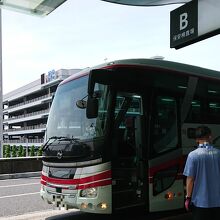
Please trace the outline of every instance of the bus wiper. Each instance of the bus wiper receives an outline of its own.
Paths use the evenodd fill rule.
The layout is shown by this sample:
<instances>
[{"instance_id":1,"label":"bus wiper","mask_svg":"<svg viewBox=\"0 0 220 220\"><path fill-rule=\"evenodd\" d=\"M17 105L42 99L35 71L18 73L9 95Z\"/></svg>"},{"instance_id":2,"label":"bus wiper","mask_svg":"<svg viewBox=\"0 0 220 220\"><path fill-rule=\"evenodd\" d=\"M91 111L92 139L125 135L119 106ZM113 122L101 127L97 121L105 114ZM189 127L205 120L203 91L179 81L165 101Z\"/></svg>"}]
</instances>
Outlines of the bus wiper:
<instances>
[{"instance_id":1,"label":"bus wiper","mask_svg":"<svg viewBox=\"0 0 220 220\"><path fill-rule=\"evenodd\" d=\"M60 140L65 138L67 137L61 136L52 136L52 138L51 136L43 146L42 149L44 151L53 143L57 140ZM49 141L54 140L51 142Z\"/></svg>"},{"instance_id":2,"label":"bus wiper","mask_svg":"<svg viewBox=\"0 0 220 220\"><path fill-rule=\"evenodd\" d=\"M74 141L74 142L79 140L80 139L76 138L71 137L73 138L66 137L63 137L59 138L59 141L71 141L69 142L73 141Z\"/></svg>"},{"instance_id":3,"label":"bus wiper","mask_svg":"<svg viewBox=\"0 0 220 220\"><path fill-rule=\"evenodd\" d=\"M63 136L53 136L49 138L45 144L44 143L42 150L43 148L43 152L44 151L51 145L56 141L58 140L59 141L66 141L73 142L71 141L76 142L78 143L79 141L79 139L71 137L73 138L71 138ZM51 141L52 140L54 141Z\"/></svg>"}]
</instances>

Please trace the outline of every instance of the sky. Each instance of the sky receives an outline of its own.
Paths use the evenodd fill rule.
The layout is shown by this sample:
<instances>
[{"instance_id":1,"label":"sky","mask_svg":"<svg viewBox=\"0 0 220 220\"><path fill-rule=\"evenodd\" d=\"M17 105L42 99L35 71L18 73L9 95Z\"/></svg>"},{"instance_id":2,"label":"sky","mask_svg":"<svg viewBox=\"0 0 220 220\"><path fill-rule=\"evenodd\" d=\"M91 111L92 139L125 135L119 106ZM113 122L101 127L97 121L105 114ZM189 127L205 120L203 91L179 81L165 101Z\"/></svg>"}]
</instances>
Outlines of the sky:
<instances>
[{"instance_id":1,"label":"sky","mask_svg":"<svg viewBox=\"0 0 220 220\"><path fill-rule=\"evenodd\" d=\"M147 7L127 6L105 2L98 0L68 0L46 17L41 18L3 9L2 10L2 56L3 78L3 94L7 93L40 78L41 73L47 73L52 70L83 68L95 66L106 61L111 61L119 59L136 58L149 58L155 56L163 56L167 60L185 63L212 69L220 71L220 62L218 54L220 50L220 34L213 37L177 50L170 47L170 11L182 6L178 4L166 6Z\"/></svg>"}]
</instances>

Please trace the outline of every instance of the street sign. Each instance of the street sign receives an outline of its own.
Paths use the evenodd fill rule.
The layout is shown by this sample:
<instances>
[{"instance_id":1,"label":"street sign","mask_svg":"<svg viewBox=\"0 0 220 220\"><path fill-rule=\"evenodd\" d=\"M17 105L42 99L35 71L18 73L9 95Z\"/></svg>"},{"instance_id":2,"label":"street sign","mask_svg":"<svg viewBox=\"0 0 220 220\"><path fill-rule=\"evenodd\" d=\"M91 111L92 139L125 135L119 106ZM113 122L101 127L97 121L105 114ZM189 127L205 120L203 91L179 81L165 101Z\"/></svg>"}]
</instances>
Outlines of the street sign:
<instances>
[{"instance_id":1,"label":"street sign","mask_svg":"<svg viewBox=\"0 0 220 220\"><path fill-rule=\"evenodd\" d=\"M220 33L220 12L219 14L220 6L220 1L212 0L192 0L192 1L170 12L170 47L173 48L178 49L183 47L205 39Z\"/></svg>"},{"instance_id":2,"label":"street sign","mask_svg":"<svg viewBox=\"0 0 220 220\"><path fill-rule=\"evenodd\" d=\"M198 37L198 4L197 0L196 1L192 1L180 7L175 10L171 11L170 16L171 17L170 24L170 47L173 48L178 48L188 44L194 40Z\"/></svg>"}]
</instances>

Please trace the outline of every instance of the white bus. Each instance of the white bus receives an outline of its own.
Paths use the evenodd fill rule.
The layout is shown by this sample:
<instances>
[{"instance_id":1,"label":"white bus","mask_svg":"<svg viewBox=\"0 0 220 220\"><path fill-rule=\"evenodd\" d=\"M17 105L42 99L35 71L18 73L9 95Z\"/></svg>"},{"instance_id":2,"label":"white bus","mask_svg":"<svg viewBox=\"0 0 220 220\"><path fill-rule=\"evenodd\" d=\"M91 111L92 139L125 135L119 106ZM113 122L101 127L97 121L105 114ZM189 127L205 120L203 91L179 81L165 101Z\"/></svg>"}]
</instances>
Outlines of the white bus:
<instances>
[{"instance_id":1,"label":"white bus","mask_svg":"<svg viewBox=\"0 0 220 220\"><path fill-rule=\"evenodd\" d=\"M220 73L216 71L179 63L162 60L146 59L128 59L115 61L84 70L71 76L60 84L56 92L49 115L46 132L46 140L43 151L43 166L41 180L41 197L46 201L59 207L76 208L84 212L110 214L120 210L139 206L148 212L154 212L180 209L184 207L184 188L185 180L182 173L186 156L196 145L193 135L193 129L201 124L209 126L212 130L216 145L220 136Z\"/></svg>"}]
</instances>

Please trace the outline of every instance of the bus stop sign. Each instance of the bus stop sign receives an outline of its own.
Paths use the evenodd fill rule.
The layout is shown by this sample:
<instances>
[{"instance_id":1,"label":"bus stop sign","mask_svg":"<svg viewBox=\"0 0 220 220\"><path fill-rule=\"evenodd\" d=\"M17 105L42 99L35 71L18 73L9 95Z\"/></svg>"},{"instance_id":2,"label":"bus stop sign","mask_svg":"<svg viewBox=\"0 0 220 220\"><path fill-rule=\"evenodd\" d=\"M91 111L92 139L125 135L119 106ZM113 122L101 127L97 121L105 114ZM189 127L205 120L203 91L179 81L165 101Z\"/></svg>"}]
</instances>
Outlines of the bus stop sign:
<instances>
[{"instance_id":1,"label":"bus stop sign","mask_svg":"<svg viewBox=\"0 0 220 220\"><path fill-rule=\"evenodd\" d=\"M182 47L196 39L198 36L198 28L197 22L198 24L197 16L198 18L197 11L197 1L192 1L180 7L175 10L171 11L170 16L171 16L170 25L170 31L171 29L170 36L170 47L173 48L178 48Z\"/></svg>"},{"instance_id":2,"label":"bus stop sign","mask_svg":"<svg viewBox=\"0 0 220 220\"><path fill-rule=\"evenodd\" d=\"M192 0L191 2L187 3L180 7L170 12L170 47L173 48L178 49L183 47L205 39L220 33L220 12L219 14L220 6L220 1L212 0Z\"/></svg>"}]
</instances>

